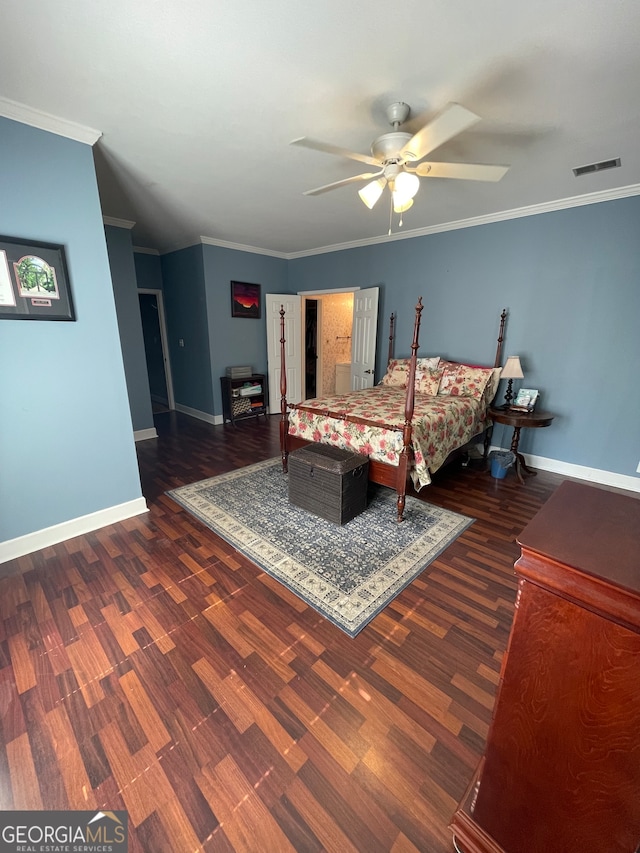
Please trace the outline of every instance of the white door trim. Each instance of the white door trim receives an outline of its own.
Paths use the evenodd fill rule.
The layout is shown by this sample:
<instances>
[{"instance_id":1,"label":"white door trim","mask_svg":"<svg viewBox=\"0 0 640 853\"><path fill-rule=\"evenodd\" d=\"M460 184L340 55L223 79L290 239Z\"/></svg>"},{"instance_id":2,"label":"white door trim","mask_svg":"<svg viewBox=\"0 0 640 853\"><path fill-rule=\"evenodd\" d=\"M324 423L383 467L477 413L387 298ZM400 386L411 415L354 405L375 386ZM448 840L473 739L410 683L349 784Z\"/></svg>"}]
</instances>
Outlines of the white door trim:
<instances>
[{"instance_id":1,"label":"white door trim","mask_svg":"<svg viewBox=\"0 0 640 853\"><path fill-rule=\"evenodd\" d=\"M350 287L327 289L320 289L308 291L298 291L298 295L302 297L312 297L316 295L331 294L339 294L359 291L361 288L358 286L354 287Z\"/></svg>"}]
</instances>

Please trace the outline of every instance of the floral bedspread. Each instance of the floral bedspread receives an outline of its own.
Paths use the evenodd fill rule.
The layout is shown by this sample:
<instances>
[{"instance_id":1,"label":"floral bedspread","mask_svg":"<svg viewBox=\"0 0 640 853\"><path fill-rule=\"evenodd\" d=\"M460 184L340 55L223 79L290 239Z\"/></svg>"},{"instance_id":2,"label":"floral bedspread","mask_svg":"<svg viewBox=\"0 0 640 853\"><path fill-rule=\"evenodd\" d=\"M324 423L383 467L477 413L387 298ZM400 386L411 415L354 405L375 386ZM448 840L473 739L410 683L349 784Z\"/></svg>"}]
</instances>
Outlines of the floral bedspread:
<instances>
[{"instance_id":1,"label":"floral bedspread","mask_svg":"<svg viewBox=\"0 0 640 853\"><path fill-rule=\"evenodd\" d=\"M405 389L380 385L364 390L305 401L303 405L314 408L319 412L294 410L289 413L289 434L311 441L326 443L366 455L375 460L397 466L402 448L402 428L404 423ZM414 460L411 475L415 488L419 489L431 482L431 475L441 467L449 453L467 443L485 428L485 405L472 397L436 396L416 394L412 434ZM327 411L374 421L394 428L390 429L349 422L342 418L328 417L321 413Z\"/></svg>"}]
</instances>

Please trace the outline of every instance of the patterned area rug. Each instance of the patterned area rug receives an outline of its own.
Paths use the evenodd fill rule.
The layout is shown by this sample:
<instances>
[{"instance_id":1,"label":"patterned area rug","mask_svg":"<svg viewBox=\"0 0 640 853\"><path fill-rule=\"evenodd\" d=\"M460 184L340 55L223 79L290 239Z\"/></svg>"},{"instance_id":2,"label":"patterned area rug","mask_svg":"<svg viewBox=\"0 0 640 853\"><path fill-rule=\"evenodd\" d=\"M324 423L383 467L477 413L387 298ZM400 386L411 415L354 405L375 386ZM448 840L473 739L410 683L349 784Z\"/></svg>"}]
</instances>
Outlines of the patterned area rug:
<instances>
[{"instance_id":1,"label":"patterned area rug","mask_svg":"<svg viewBox=\"0 0 640 853\"><path fill-rule=\"evenodd\" d=\"M353 637L433 560L472 523L472 519L407 496L404 524L396 523L396 492L386 487L370 487L368 508L342 527L288 504L288 477L282 471L281 460L276 458L167 492L169 496L208 527L349 635Z\"/></svg>"}]
</instances>

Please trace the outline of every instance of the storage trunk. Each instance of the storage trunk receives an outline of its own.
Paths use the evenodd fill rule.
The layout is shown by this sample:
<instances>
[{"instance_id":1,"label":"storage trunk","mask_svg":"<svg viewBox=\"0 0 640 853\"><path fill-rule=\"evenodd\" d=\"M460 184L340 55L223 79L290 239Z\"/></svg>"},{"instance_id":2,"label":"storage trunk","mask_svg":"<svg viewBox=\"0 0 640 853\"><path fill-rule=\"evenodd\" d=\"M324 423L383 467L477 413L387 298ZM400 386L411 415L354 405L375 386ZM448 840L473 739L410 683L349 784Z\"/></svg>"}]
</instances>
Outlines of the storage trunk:
<instances>
[{"instance_id":1,"label":"storage trunk","mask_svg":"<svg viewBox=\"0 0 640 853\"><path fill-rule=\"evenodd\" d=\"M296 450L289 455L289 502L323 518L341 525L346 523L365 509L367 504L368 470L369 462L366 456L324 444L314 444Z\"/></svg>"}]
</instances>

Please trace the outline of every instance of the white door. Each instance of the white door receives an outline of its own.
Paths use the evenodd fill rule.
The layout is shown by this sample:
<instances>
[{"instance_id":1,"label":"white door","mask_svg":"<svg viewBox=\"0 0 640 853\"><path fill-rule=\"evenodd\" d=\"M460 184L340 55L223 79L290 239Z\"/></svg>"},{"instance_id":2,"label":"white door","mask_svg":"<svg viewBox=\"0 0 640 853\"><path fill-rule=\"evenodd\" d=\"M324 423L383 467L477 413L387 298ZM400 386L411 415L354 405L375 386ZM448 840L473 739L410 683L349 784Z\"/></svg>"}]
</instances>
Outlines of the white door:
<instances>
[{"instance_id":1,"label":"white door","mask_svg":"<svg viewBox=\"0 0 640 853\"><path fill-rule=\"evenodd\" d=\"M370 288L354 292L352 341L351 390L358 390L372 387L374 382L375 358L376 352L378 304L379 288Z\"/></svg>"},{"instance_id":2,"label":"white door","mask_svg":"<svg viewBox=\"0 0 640 853\"><path fill-rule=\"evenodd\" d=\"M302 344L301 321L301 298L297 295L266 294L267 340L268 373L269 381L269 409L271 414L280 413L281 403L280 381L281 349L280 340L281 336L280 309L284 306L285 314L285 354L287 389L286 397L288 403L299 403L302 399Z\"/></svg>"}]
</instances>

